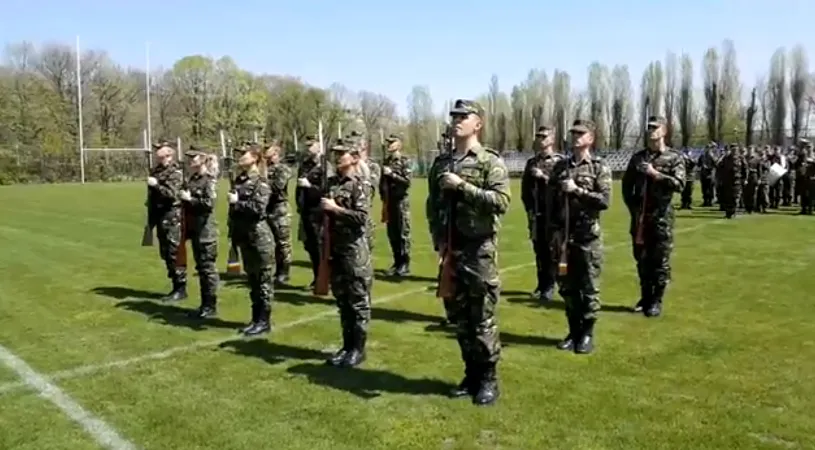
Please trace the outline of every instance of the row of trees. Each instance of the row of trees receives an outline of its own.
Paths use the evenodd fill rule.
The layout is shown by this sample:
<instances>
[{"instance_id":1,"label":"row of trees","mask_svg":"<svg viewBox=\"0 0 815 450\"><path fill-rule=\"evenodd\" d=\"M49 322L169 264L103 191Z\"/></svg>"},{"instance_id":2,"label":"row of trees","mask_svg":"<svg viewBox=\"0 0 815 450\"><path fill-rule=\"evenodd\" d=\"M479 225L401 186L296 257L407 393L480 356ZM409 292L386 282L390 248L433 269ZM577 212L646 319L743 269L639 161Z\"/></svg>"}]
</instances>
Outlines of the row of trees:
<instances>
[{"instance_id":1,"label":"row of trees","mask_svg":"<svg viewBox=\"0 0 815 450\"><path fill-rule=\"evenodd\" d=\"M248 73L228 57L214 59L198 55L182 57L171 68L154 70L148 75L143 70L120 66L102 50L84 51L78 66L75 51L69 44L51 43L38 46L25 42L6 46L0 70L0 182L77 180L79 127L76 69L80 67L85 147L141 148L146 121L148 79L153 138L180 136L186 142L217 147L220 130L236 142L255 136L282 139L288 148L294 148L295 137L315 133L317 120L322 118L328 139L336 137L339 129L364 131L376 142L381 131L404 133L408 152L433 149L451 100L435 103L427 86L417 85L409 92L407 116L399 117L393 100L373 91L353 92L338 83L323 89L293 77ZM598 144L606 149L641 145L641 127L646 113L659 114L668 118L672 145L685 147L703 144L709 140L783 143L804 133L815 98L807 56L801 46L789 51L781 48L772 56L767 76L753 85L742 84L734 44L727 40L719 47L709 48L696 68L692 56L670 54L647 65L636 91L627 65L607 66L596 61L589 66L587 87L573 86L568 72L531 69L526 79L504 91L496 75L490 80L487 91L478 98L487 110L486 142L497 149L529 150L537 124L553 124L563 139L568 123L577 116L591 118L599 125ZM90 179L96 178L96 166L104 167L114 156L88 157ZM127 160L134 169L144 162L131 155L114 157ZM110 177L100 168L99 178Z\"/></svg>"}]
</instances>

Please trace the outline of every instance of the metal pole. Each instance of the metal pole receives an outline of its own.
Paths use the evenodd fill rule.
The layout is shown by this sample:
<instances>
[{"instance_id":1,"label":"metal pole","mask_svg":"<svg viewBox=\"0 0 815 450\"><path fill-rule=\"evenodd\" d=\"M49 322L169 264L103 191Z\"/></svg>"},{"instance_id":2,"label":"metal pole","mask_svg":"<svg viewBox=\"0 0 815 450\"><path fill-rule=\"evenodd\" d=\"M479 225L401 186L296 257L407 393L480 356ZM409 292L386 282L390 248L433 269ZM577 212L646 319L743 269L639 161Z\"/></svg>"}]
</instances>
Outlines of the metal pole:
<instances>
[{"instance_id":1,"label":"metal pole","mask_svg":"<svg viewBox=\"0 0 815 450\"><path fill-rule=\"evenodd\" d=\"M338 123L338 139L342 139L343 136L342 131L342 124L340 123Z\"/></svg>"},{"instance_id":2,"label":"metal pole","mask_svg":"<svg viewBox=\"0 0 815 450\"><path fill-rule=\"evenodd\" d=\"M80 173L81 183L85 184L85 172L84 149L83 111L82 102L81 66L80 43L80 39L77 35L76 42L76 72L77 92L78 114L78 133L80 157Z\"/></svg>"},{"instance_id":3,"label":"metal pole","mask_svg":"<svg viewBox=\"0 0 815 450\"><path fill-rule=\"evenodd\" d=\"M257 143L259 142L258 137L258 133L259 132L255 131L253 133L253 142Z\"/></svg>"},{"instance_id":4,"label":"metal pole","mask_svg":"<svg viewBox=\"0 0 815 450\"><path fill-rule=\"evenodd\" d=\"M183 157L183 154L181 146L182 144L181 139L179 136L177 139L177 149L178 161L181 162Z\"/></svg>"},{"instance_id":5,"label":"metal pole","mask_svg":"<svg viewBox=\"0 0 815 450\"><path fill-rule=\"evenodd\" d=\"M150 58L149 41L146 45L146 111L147 129L146 134L147 140L144 147L149 150L149 146L152 141L152 126L151 103L151 91ZM151 168L152 166L152 153L149 157Z\"/></svg>"},{"instance_id":6,"label":"metal pole","mask_svg":"<svg viewBox=\"0 0 815 450\"><path fill-rule=\"evenodd\" d=\"M299 152L299 149L298 138L296 130L294 130L293 133L294 142L295 152Z\"/></svg>"}]
</instances>

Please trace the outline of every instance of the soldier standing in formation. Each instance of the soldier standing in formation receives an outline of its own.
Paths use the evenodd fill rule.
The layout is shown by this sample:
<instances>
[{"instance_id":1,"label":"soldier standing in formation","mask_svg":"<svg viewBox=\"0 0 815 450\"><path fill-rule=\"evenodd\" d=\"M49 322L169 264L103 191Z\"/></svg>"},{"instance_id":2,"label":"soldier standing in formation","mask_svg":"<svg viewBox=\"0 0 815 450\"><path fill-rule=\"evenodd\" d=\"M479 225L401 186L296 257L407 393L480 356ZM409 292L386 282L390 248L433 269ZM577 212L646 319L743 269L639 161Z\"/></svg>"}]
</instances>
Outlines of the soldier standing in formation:
<instances>
[{"instance_id":1,"label":"soldier standing in formation","mask_svg":"<svg viewBox=\"0 0 815 450\"><path fill-rule=\"evenodd\" d=\"M275 264L276 268L274 280L276 284L281 285L288 283L290 276L290 269L292 261L291 226L291 215L289 207L288 187L292 172L291 168L281 161L281 147L275 140L266 150L264 156L267 164L268 182L271 192L267 208L267 220L273 235L275 244Z\"/></svg>"},{"instance_id":2,"label":"soldier standing in formation","mask_svg":"<svg viewBox=\"0 0 815 450\"><path fill-rule=\"evenodd\" d=\"M365 183L358 173L359 155L357 148L346 146L341 142L331 148L336 172L328 181L329 197L321 199L321 209L328 215L331 233L331 289L338 306L342 331L343 345L326 363L334 366L351 367L357 366L365 360L365 352L370 316L373 271L370 252L366 238L367 218L369 214L370 200Z\"/></svg>"},{"instance_id":3,"label":"soldier standing in formation","mask_svg":"<svg viewBox=\"0 0 815 450\"><path fill-rule=\"evenodd\" d=\"M393 257L394 263L388 272L388 276L404 276L410 273L410 259L411 229L409 192L412 175L412 161L401 153L402 143L401 139L395 135L391 135L386 139L388 153L383 163L380 184L380 194L387 219L387 233Z\"/></svg>"},{"instance_id":4,"label":"soldier standing in formation","mask_svg":"<svg viewBox=\"0 0 815 450\"><path fill-rule=\"evenodd\" d=\"M684 187L681 193L681 204L680 209L692 209L695 171L696 163L690 153L689 149L686 149L681 155L683 160L685 172Z\"/></svg>"},{"instance_id":5,"label":"soldier standing in formation","mask_svg":"<svg viewBox=\"0 0 815 450\"><path fill-rule=\"evenodd\" d=\"M801 209L800 214L805 215L812 215L813 211L813 202L815 202L815 172L815 158L813 158L812 147L809 140L802 139L798 142L801 149L798 165L803 169L799 169L800 176L796 183L800 196L800 203Z\"/></svg>"},{"instance_id":6,"label":"soldier standing in formation","mask_svg":"<svg viewBox=\"0 0 815 450\"><path fill-rule=\"evenodd\" d=\"M736 216L737 206L742 195L742 186L746 176L746 167L743 159L739 153L736 144L730 144L728 148L727 152L720 161L720 166L717 172L717 180L721 185L720 205L724 208L726 218L730 219Z\"/></svg>"},{"instance_id":7,"label":"soldier standing in formation","mask_svg":"<svg viewBox=\"0 0 815 450\"><path fill-rule=\"evenodd\" d=\"M758 185L756 189L755 202L755 210L761 213L766 213L766 210L769 205L768 188L768 182L767 178L770 165L769 156L766 149L761 150L758 157L759 161L757 177L758 177Z\"/></svg>"},{"instance_id":8,"label":"soldier standing in formation","mask_svg":"<svg viewBox=\"0 0 815 450\"><path fill-rule=\"evenodd\" d=\"M713 152L717 146L715 142L710 142L704 152L699 159L700 182L702 191L703 201L702 207L709 207L713 206L714 196L714 189L716 185L714 178L715 171L717 164L716 158Z\"/></svg>"},{"instance_id":9,"label":"soldier standing in formation","mask_svg":"<svg viewBox=\"0 0 815 450\"><path fill-rule=\"evenodd\" d=\"M454 125L455 147L454 153L440 155L439 167L449 168L430 184L428 212L436 216L431 220L432 233L442 255L449 249L455 259L455 300L459 305L457 338L465 365L465 375L458 387L450 394L455 397L471 396L476 405L493 404L499 397L496 366L500 358L501 347L496 316L496 308L499 298L500 281L497 263L498 252L497 241L500 220L507 212L511 197L508 171L502 158L495 152L482 146L479 137L484 125L484 109L472 100L457 100L450 114Z\"/></svg>"},{"instance_id":10,"label":"soldier standing in formation","mask_svg":"<svg viewBox=\"0 0 815 450\"><path fill-rule=\"evenodd\" d=\"M635 307L635 311L643 311L646 317L655 317L661 315L664 292L671 279L670 259L673 247L674 214L672 200L674 193L682 192L685 184L686 177L684 156L665 145L666 122L664 118L651 116L648 121L649 143L648 148L635 153L630 160L622 180L622 188L624 201L631 215L631 223L630 230L641 290L641 297Z\"/></svg>"},{"instance_id":11,"label":"soldier standing in formation","mask_svg":"<svg viewBox=\"0 0 815 450\"><path fill-rule=\"evenodd\" d=\"M219 171L217 156L193 149L184 154L190 159L190 167L192 174L184 190L180 191L179 197L184 203L188 213L186 227L187 236L191 241L193 253L200 284L201 300L199 308L191 313L192 317L204 319L217 315L217 291L219 280L216 264L218 253L218 226L214 210L217 197L217 183Z\"/></svg>"},{"instance_id":12,"label":"soldier standing in formation","mask_svg":"<svg viewBox=\"0 0 815 450\"><path fill-rule=\"evenodd\" d=\"M298 167L297 182L295 193L297 208L300 218L298 237L303 242L312 266L313 280L309 288L313 289L316 282L320 259L320 248L322 221L322 214L320 208L320 201L324 187L322 186L323 162L321 156L321 145L315 137L309 135L306 139L307 149L306 154Z\"/></svg>"},{"instance_id":13,"label":"soldier standing in formation","mask_svg":"<svg viewBox=\"0 0 815 450\"><path fill-rule=\"evenodd\" d=\"M522 201L527 214L530 235L536 259L537 284L533 295L545 303L551 301L553 297L558 263L555 257L557 245L551 221L551 217L556 210L555 205L555 187L551 177L553 168L557 162L563 159L563 155L554 151L554 132L550 127L540 126L536 134L536 146L539 150L537 154L527 161L521 180L521 191Z\"/></svg>"},{"instance_id":14,"label":"soldier standing in formation","mask_svg":"<svg viewBox=\"0 0 815 450\"><path fill-rule=\"evenodd\" d=\"M560 207L556 226L559 234L565 240L558 255L566 264L565 271L559 270L559 292L564 300L569 333L556 347L562 350L571 350L581 355L593 352L593 332L600 306L599 278L602 270L604 252L600 222L600 214L609 207L612 184L611 170L601 158L592 155L591 150L594 144L596 124L589 120L575 120L570 130L572 141L573 154L555 164L552 176L558 190L558 200Z\"/></svg>"},{"instance_id":15,"label":"soldier standing in formation","mask_svg":"<svg viewBox=\"0 0 815 450\"><path fill-rule=\"evenodd\" d=\"M172 291L162 299L168 301L177 301L187 298L186 283L187 285L186 267L178 267L177 262L178 251L181 241L183 213L181 200L179 196L184 184L183 172L179 164L174 161L175 150L167 141L155 145L157 164L151 171L147 180L148 190L148 215L151 227L156 227L160 255L165 264L167 275L172 283Z\"/></svg>"},{"instance_id":16,"label":"soldier standing in formation","mask_svg":"<svg viewBox=\"0 0 815 450\"><path fill-rule=\"evenodd\" d=\"M351 139L347 141L347 145L355 147L359 153L359 165L363 174L368 192L370 203L370 210L372 210L377 188L379 185L381 177L381 167L374 161L369 159L369 148L366 141L357 131L351 132ZM366 238L368 242L370 251L373 256L375 241L374 237L376 227L373 215L369 213L368 218L368 222L366 230Z\"/></svg>"},{"instance_id":17,"label":"soldier standing in formation","mask_svg":"<svg viewBox=\"0 0 815 450\"><path fill-rule=\"evenodd\" d=\"M763 160L754 147L749 147L747 155L745 159L746 171L746 177L743 194L745 213L750 214L758 211L758 207L756 203L759 183L760 182L761 168L763 165Z\"/></svg>"},{"instance_id":18,"label":"soldier standing in formation","mask_svg":"<svg viewBox=\"0 0 815 450\"><path fill-rule=\"evenodd\" d=\"M235 179L233 191L228 194L228 201L231 206L230 217L232 225L232 239L239 246L244 270L248 278L252 310L251 323L240 331L246 336L255 336L267 333L271 330L271 304L274 292L273 276L275 263L274 256L275 243L273 234L266 219L271 190L266 178L266 166L262 150L258 145L254 145L238 150L241 154L237 162L242 172Z\"/></svg>"}]
</instances>

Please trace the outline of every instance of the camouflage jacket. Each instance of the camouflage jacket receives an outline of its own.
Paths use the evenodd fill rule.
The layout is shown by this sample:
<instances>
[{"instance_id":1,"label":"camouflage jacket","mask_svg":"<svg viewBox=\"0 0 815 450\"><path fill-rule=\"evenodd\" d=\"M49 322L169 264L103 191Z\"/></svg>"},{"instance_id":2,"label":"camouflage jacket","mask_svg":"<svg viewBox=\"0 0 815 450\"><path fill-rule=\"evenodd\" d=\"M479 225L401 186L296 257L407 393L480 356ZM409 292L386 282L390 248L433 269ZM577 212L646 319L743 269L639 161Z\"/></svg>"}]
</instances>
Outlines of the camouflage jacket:
<instances>
[{"instance_id":1,"label":"camouflage jacket","mask_svg":"<svg viewBox=\"0 0 815 450\"><path fill-rule=\"evenodd\" d=\"M551 211L552 204L551 197L554 191L552 188L553 184L551 179L552 171L557 162L564 159L564 155L555 152L546 154L539 153L527 160L521 180L521 196L524 207L528 215L532 215L536 210L539 215L546 215L546 211ZM536 178L532 173L535 168L542 170L546 178L542 179Z\"/></svg>"},{"instance_id":2,"label":"camouflage jacket","mask_svg":"<svg viewBox=\"0 0 815 450\"><path fill-rule=\"evenodd\" d=\"M641 150L635 153L630 160L622 179L622 193L624 202L631 213L636 215L640 214L643 203L643 195L648 196L645 200L646 213L657 213L670 207L674 192L682 192L686 181L685 162L684 156L667 147L663 152L657 153L648 149ZM644 168L649 163L660 173L659 177L653 178L646 174Z\"/></svg>"},{"instance_id":3,"label":"camouflage jacket","mask_svg":"<svg viewBox=\"0 0 815 450\"><path fill-rule=\"evenodd\" d=\"M383 170L380 182L380 195L383 200L387 200L398 201L407 197L411 183L412 173L412 164L409 158L399 153L395 154L391 153L385 159L383 163ZM384 170L385 166L391 170L390 175L385 175Z\"/></svg>"},{"instance_id":4,"label":"camouflage jacket","mask_svg":"<svg viewBox=\"0 0 815 450\"><path fill-rule=\"evenodd\" d=\"M688 154L682 154L684 165L685 175L684 182L692 182L695 177L695 171L697 164L696 160L695 160Z\"/></svg>"},{"instance_id":5,"label":"camouflage jacket","mask_svg":"<svg viewBox=\"0 0 815 450\"><path fill-rule=\"evenodd\" d=\"M321 158L309 158L302 160L298 168L297 178L307 178L312 186L306 187L297 186L295 190L296 203L298 212L313 212L319 209L320 202L323 195L323 162Z\"/></svg>"},{"instance_id":6,"label":"camouflage jacket","mask_svg":"<svg viewBox=\"0 0 815 450\"><path fill-rule=\"evenodd\" d=\"M435 245L447 245L447 230L449 225L453 225L454 247L461 245L454 241L464 241L468 239L482 239L494 236L500 228L500 219L507 212L511 199L510 183L507 169L502 157L478 144L467 151L463 157L456 157L446 153L439 156L434 163L428 176L429 190L426 206L433 239ZM440 179L448 171L456 174L464 181L454 193L441 188ZM452 201L454 208L449 208Z\"/></svg>"},{"instance_id":7,"label":"camouflage jacket","mask_svg":"<svg viewBox=\"0 0 815 450\"><path fill-rule=\"evenodd\" d=\"M191 197L190 201L186 202L189 213L189 219L187 223L188 232L191 236L203 242L212 242L218 240L218 227L216 217L214 213L215 202L217 197L217 180L209 175L193 174L187 184L187 189L190 193Z\"/></svg>"},{"instance_id":8,"label":"camouflage jacket","mask_svg":"<svg viewBox=\"0 0 815 450\"><path fill-rule=\"evenodd\" d=\"M725 155L720 162L720 175L719 179L722 184L740 184L745 180L747 173L746 165L744 159L739 155L732 151Z\"/></svg>"},{"instance_id":9,"label":"camouflage jacket","mask_svg":"<svg viewBox=\"0 0 815 450\"><path fill-rule=\"evenodd\" d=\"M559 205L558 212L554 220L557 229L568 234L571 239L576 242L585 242L601 237L601 230L599 222L601 212L609 208L612 185L611 169L601 158L592 155L588 158L576 161L574 156L562 159L554 167L552 176L558 193L557 197ZM562 183L571 178L580 189L576 192L566 194L562 189Z\"/></svg>"},{"instance_id":10,"label":"camouflage jacket","mask_svg":"<svg viewBox=\"0 0 815 450\"><path fill-rule=\"evenodd\" d=\"M328 179L328 186L329 196L344 210L340 212L326 212L329 218L329 224L332 252L340 252L351 245L357 245L366 238L366 229L370 206L370 202L364 180L359 176L355 174L350 176L334 175Z\"/></svg>"},{"instance_id":11,"label":"camouflage jacket","mask_svg":"<svg viewBox=\"0 0 815 450\"><path fill-rule=\"evenodd\" d=\"M149 187L148 200L148 207L152 215L158 216L173 209L180 208L181 204L179 193L182 189L184 184L183 172L178 164L174 162L167 166L158 165L151 170L150 176L156 178L158 182L157 185Z\"/></svg>"},{"instance_id":12,"label":"camouflage jacket","mask_svg":"<svg viewBox=\"0 0 815 450\"><path fill-rule=\"evenodd\" d=\"M265 219L271 191L269 184L257 171L252 172L243 172L237 176L234 185L234 191L238 196L238 201L230 206L230 217L233 238L255 240L256 234L260 225L267 227Z\"/></svg>"},{"instance_id":13,"label":"camouflage jacket","mask_svg":"<svg viewBox=\"0 0 815 450\"><path fill-rule=\"evenodd\" d=\"M746 181L749 183L756 184L761 180L762 176L762 169L764 165L764 160L759 156L753 156L747 158Z\"/></svg>"},{"instance_id":14,"label":"camouflage jacket","mask_svg":"<svg viewBox=\"0 0 815 450\"><path fill-rule=\"evenodd\" d=\"M699 158L699 163L700 177L703 179L712 179L717 166L717 162L712 152L710 151L705 151Z\"/></svg>"},{"instance_id":15,"label":"camouflage jacket","mask_svg":"<svg viewBox=\"0 0 815 450\"><path fill-rule=\"evenodd\" d=\"M268 211L272 211L280 205L285 204L289 201L288 196L288 187L292 174L292 170L286 165L282 163L278 163L269 166L267 177L271 193L268 207Z\"/></svg>"}]
</instances>

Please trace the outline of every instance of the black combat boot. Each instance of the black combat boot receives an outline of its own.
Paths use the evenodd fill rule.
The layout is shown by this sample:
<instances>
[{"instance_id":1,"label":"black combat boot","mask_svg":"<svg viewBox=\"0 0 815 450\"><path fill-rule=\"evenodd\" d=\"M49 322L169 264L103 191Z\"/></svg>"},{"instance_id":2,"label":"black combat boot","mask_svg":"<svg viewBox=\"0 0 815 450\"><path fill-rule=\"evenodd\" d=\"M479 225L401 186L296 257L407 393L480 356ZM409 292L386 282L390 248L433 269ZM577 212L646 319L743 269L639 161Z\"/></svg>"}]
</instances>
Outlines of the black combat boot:
<instances>
[{"instance_id":1,"label":"black combat boot","mask_svg":"<svg viewBox=\"0 0 815 450\"><path fill-rule=\"evenodd\" d=\"M583 319L582 321L579 340L575 343L574 350L575 354L591 354L594 348L593 339L593 330L596 319Z\"/></svg>"},{"instance_id":2,"label":"black combat boot","mask_svg":"<svg viewBox=\"0 0 815 450\"><path fill-rule=\"evenodd\" d=\"M636 304L633 309L634 312L642 312L645 307L650 304L651 300L653 296L653 290L651 284L642 281L640 285L641 295L639 300Z\"/></svg>"},{"instance_id":3,"label":"black combat boot","mask_svg":"<svg viewBox=\"0 0 815 450\"><path fill-rule=\"evenodd\" d=\"M554 293L554 284L550 284L547 286L543 283L544 288L540 290L538 295L538 299L541 303L546 304L550 303L553 299Z\"/></svg>"},{"instance_id":4,"label":"black combat boot","mask_svg":"<svg viewBox=\"0 0 815 450\"><path fill-rule=\"evenodd\" d=\"M271 316L271 305L261 303L258 307L258 318L252 327L244 331L244 335L247 337L254 337L269 333L271 330L270 314Z\"/></svg>"},{"instance_id":5,"label":"black combat boot","mask_svg":"<svg viewBox=\"0 0 815 450\"><path fill-rule=\"evenodd\" d=\"M275 284L280 285L286 285L290 280L290 265L287 263L282 263L277 265L277 272L275 276Z\"/></svg>"},{"instance_id":6,"label":"black combat boot","mask_svg":"<svg viewBox=\"0 0 815 450\"><path fill-rule=\"evenodd\" d=\"M348 356L353 346L353 342L352 329L347 326L343 326L342 335L343 342L342 347L329 358L325 361L329 365L337 367L341 366Z\"/></svg>"},{"instance_id":7,"label":"black combat boot","mask_svg":"<svg viewBox=\"0 0 815 450\"><path fill-rule=\"evenodd\" d=\"M173 289L169 294L162 298L163 301L168 302L177 302L185 299L188 297L186 289L186 271L177 271L173 276Z\"/></svg>"},{"instance_id":8,"label":"black combat boot","mask_svg":"<svg viewBox=\"0 0 815 450\"><path fill-rule=\"evenodd\" d=\"M662 311L662 303L666 286L655 286L652 301L644 311L644 315L647 317L657 317L661 315Z\"/></svg>"},{"instance_id":9,"label":"black combat boot","mask_svg":"<svg viewBox=\"0 0 815 450\"><path fill-rule=\"evenodd\" d=\"M385 276L394 277L398 275L399 270L403 264L402 261L401 255L397 253L394 253L394 261L390 268L385 272Z\"/></svg>"},{"instance_id":10,"label":"black combat boot","mask_svg":"<svg viewBox=\"0 0 815 450\"><path fill-rule=\"evenodd\" d=\"M579 338L580 328L579 319L576 318L567 313L567 318L569 330L568 335L564 339L557 343L556 348L560 350L574 350L575 346L575 341Z\"/></svg>"},{"instance_id":11,"label":"black combat boot","mask_svg":"<svg viewBox=\"0 0 815 450\"><path fill-rule=\"evenodd\" d=\"M402 255L400 259L400 263L396 270L396 275L402 277L406 276L410 274L410 255Z\"/></svg>"},{"instance_id":12,"label":"black combat boot","mask_svg":"<svg viewBox=\"0 0 815 450\"><path fill-rule=\"evenodd\" d=\"M355 367L366 361L366 354L365 350L367 338L367 331L359 325L353 327L352 340L352 346L351 350L341 364L344 367Z\"/></svg>"},{"instance_id":13,"label":"black combat boot","mask_svg":"<svg viewBox=\"0 0 815 450\"><path fill-rule=\"evenodd\" d=\"M190 312L190 318L202 319L217 317L217 299L215 296L207 295L202 297L201 306L197 309Z\"/></svg>"},{"instance_id":14,"label":"black combat boot","mask_svg":"<svg viewBox=\"0 0 815 450\"><path fill-rule=\"evenodd\" d=\"M474 396L477 392L478 385L477 382L478 380L476 370L476 365L471 361L465 359L465 375L459 384L449 392L450 397L457 398L468 396Z\"/></svg>"},{"instance_id":15,"label":"black combat boot","mask_svg":"<svg viewBox=\"0 0 815 450\"><path fill-rule=\"evenodd\" d=\"M480 365L478 385L478 389L473 398L473 403L480 406L485 406L494 404L500 396L497 378L496 367L496 363L485 363Z\"/></svg>"}]
</instances>

